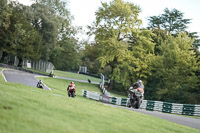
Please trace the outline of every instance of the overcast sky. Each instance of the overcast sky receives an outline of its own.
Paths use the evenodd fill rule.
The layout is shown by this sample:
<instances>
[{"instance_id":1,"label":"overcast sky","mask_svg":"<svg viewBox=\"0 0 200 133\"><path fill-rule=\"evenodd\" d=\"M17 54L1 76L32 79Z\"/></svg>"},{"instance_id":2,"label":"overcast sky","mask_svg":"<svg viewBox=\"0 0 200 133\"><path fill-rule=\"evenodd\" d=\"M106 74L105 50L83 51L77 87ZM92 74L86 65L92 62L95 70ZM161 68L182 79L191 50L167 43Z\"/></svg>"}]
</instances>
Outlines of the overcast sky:
<instances>
[{"instance_id":1,"label":"overcast sky","mask_svg":"<svg viewBox=\"0 0 200 133\"><path fill-rule=\"evenodd\" d=\"M162 14L164 9L167 8L171 9L175 8L180 11L184 13L184 18L191 19L192 19L190 25L189 23L188 28L187 30L191 32L198 32L199 37L200 35L200 0L124 0L136 4L141 7L142 11L139 16L143 21L143 27L147 27L148 22L147 20L149 16L156 16ZM106 2L112 1L110 0L62 0L67 2L69 6L67 6L70 11L72 16L74 16L73 24L79 26L81 26L86 27L86 26L91 24L95 19L95 12L101 5L101 1ZM18 0L19 2L24 4L29 5L31 0Z\"/></svg>"}]
</instances>

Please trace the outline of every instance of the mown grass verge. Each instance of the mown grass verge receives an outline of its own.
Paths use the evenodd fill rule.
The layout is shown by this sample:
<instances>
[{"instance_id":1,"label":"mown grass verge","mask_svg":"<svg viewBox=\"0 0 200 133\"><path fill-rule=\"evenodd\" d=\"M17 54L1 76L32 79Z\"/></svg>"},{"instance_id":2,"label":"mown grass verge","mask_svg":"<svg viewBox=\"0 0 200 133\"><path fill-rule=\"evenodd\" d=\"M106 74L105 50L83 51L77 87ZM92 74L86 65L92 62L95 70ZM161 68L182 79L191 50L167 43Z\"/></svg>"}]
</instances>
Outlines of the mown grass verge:
<instances>
[{"instance_id":1,"label":"mown grass verge","mask_svg":"<svg viewBox=\"0 0 200 133\"><path fill-rule=\"evenodd\" d=\"M65 77L75 79L86 80L90 79L92 81L96 82L100 82L101 80L100 79L85 75L76 73L62 71L56 70L55 69L54 73L56 76ZM110 94L116 97L123 97L124 98L128 96L126 95L120 95L120 94L113 91L111 91L107 90L111 93ZM99 93L99 90L95 90L98 91Z\"/></svg>"},{"instance_id":2,"label":"mown grass verge","mask_svg":"<svg viewBox=\"0 0 200 133\"><path fill-rule=\"evenodd\" d=\"M0 78L0 132L4 133L34 133L38 132L45 133L130 133L128 132L135 133L180 133L199 133L199 130L180 125L160 119L155 117L142 114L135 112L117 108L110 107L98 102L83 98L81 95L81 89L87 89L91 91L94 90L95 92L98 88L94 85L76 82L78 96L75 98L68 98L65 91L65 87L68 83L68 81L58 79L48 78L44 78L42 79L46 84L54 89L53 91L43 90L18 84L4 82L2 75ZM57 96L53 94L61 94Z\"/></svg>"},{"instance_id":3,"label":"mown grass verge","mask_svg":"<svg viewBox=\"0 0 200 133\"><path fill-rule=\"evenodd\" d=\"M33 69L29 68L22 68L24 69L31 72L43 75L49 76L50 73L45 72Z\"/></svg>"},{"instance_id":4,"label":"mown grass verge","mask_svg":"<svg viewBox=\"0 0 200 133\"><path fill-rule=\"evenodd\" d=\"M54 73L56 76L65 77L74 79L85 80L87 81L89 79L93 82L100 82L101 80L101 79L89 76L82 74L75 73L62 71L56 70L55 69Z\"/></svg>"}]
</instances>

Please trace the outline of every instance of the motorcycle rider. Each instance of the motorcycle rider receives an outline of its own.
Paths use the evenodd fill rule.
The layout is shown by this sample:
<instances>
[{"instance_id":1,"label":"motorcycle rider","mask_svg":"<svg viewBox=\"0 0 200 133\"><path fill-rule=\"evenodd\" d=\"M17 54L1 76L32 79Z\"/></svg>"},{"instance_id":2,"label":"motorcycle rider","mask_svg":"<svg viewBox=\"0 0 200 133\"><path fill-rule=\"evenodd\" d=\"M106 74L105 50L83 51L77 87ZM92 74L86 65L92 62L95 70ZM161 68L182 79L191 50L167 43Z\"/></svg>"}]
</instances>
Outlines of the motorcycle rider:
<instances>
[{"instance_id":1,"label":"motorcycle rider","mask_svg":"<svg viewBox=\"0 0 200 133\"><path fill-rule=\"evenodd\" d=\"M133 93L138 93L138 92L142 94L142 101L144 98L144 86L142 82L142 80L138 80L137 82L132 85L129 89L129 93L131 94L130 97L131 101L133 98Z\"/></svg>"},{"instance_id":2,"label":"motorcycle rider","mask_svg":"<svg viewBox=\"0 0 200 133\"><path fill-rule=\"evenodd\" d=\"M43 88L43 85L42 80L39 80L37 84L38 89L39 88Z\"/></svg>"},{"instance_id":3,"label":"motorcycle rider","mask_svg":"<svg viewBox=\"0 0 200 133\"><path fill-rule=\"evenodd\" d=\"M73 87L75 91L75 97L76 95L76 89L75 85L73 81L70 81L72 82L68 85L67 90L68 93L70 87Z\"/></svg>"},{"instance_id":4,"label":"motorcycle rider","mask_svg":"<svg viewBox=\"0 0 200 133\"><path fill-rule=\"evenodd\" d=\"M129 89L129 90L138 89L142 91L143 93L144 91L144 86L142 82L142 80L138 80L137 82L132 85Z\"/></svg>"}]
</instances>

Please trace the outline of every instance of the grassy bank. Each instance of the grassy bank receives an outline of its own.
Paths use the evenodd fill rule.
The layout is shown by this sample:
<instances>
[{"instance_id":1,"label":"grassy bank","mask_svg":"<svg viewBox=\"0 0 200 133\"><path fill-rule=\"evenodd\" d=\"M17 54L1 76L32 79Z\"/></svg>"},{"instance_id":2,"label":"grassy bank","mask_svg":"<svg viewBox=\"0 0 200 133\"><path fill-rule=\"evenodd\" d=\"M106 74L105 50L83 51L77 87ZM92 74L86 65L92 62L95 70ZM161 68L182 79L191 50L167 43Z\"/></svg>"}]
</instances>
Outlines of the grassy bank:
<instances>
[{"instance_id":1,"label":"grassy bank","mask_svg":"<svg viewBox=\"0 0 200 133\"><path fill-rule=\"evenodd\" d=\"M81 89L86 89L92 91L98 91L98 88L94 85L83 83L76 83L78 96L75 98L68 98L65 90L67 81L58 79L49 78L45 78L41 79L50 87L53 88L53 91L43 90L18 84L4 82L2 75L0 77L0 132L5 133L34 133L38 132L43 133L124 133L139 133L137 132L146 133L191 133L199 133L199 130L194 129L163 120L155 117L142 114L135 112L117 108L110 107L98 102L87 99L81 96Z\"/></svg>"},{"instance_id":2,"label":"grassy bank","mask_svg":"<svg viewBox=\"0 0 200 133\"><path fill-rule=\"evenodd\" d=\"M76 73L68 72L61 71L57 70L55 70L54 73L56 76L65 77L75 79L86 80L90 79L92 81L96 82L100 82L101 80L100 79L85 75ZM122 94L121 96L119 92L115 92L110 90L107 91L109 91L111 95L113 95L117 97L123 97L124 98L128 96L123 93L123 96ZM97 90L98 92L100 91L98 90Z\"/></svg>"},{"instance_id":3,"label":"grassy bank","mask_svg":"<svg viewBox=\"0 0 200 133\"><path fill-rule=\"evenodd\" d=\"M57 70L55 70L54 73L56 76L65 77L74 79L85 80L87 81L89 79L94 82L100 82L101 80L101 79L89 76L82 74L74 73L70 72L66 72Z\"/></svg>"},{"instance_id":4,"label":"grassy bank","mask_svg":"<svg viewBox=\"0 0 200 133\"><path fill-rule=\"evenodd\" d=\"M50 73L45 72L33 69L29 68L23 68L26 70L36 73L43 75L49 76Z\"/></svg>"},{"instance_id":5,"label":"grassy bank","mask_svg":"<svg viewBox=\"0 0 200 133\"><path fill-rule=\"evenodd\" d=\"M67 97L66 89L67 91L67 86L69 85L71 81L66 80L62 79L50 78L43 78L39 77L41 78L37 78L40 79L45 83L49 86L48 87L52 88L53 89L53 93L55 94L66 95ZM93 91L101 93L100 89L99 89L98 85L86 83L76 82L74 82L76 86L77 94L79 96L81 96L83 88L84 89L89 91Z\"/></svg>"}]
</instances>

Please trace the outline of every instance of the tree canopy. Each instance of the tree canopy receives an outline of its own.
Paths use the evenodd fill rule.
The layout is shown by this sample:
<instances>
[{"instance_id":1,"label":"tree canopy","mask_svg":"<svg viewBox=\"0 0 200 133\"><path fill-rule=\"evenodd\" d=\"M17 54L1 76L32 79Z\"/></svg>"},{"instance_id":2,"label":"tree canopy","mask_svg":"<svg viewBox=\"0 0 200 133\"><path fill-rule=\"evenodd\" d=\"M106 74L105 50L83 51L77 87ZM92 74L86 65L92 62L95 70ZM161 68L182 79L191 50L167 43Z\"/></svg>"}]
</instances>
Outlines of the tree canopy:
<instances>
[{"instance_id":1,"label":"tree canopy","mask_svg":"<svg viewBox=\"0 0 200 133\"><path fill-rule=\"evenodd\" d=\"M149 28L156 28L161 29L161 28L166 30L167 31L171 34L175 34L175 35L179 33L180 32L185 31L187 27L187 24L189 24L191 20L192 19L184 19L184 14L178 10L176 9L172 9L171 11L167 8L165 8L164 11L164 13L158 16L153 16L149 18Z\"/></svg>"},{"instance_id":2,"label":"tree canopy","mask_svg":"<svg viewBox=\"0 0 200 133\"><path fill-rule=\"evenodd\" d=\"M5 62L3 60L9 56L14 56L18 58L19 62L18 66L21 66L24 59L29 59L36 60L40 59L52 62L57 68L62 69L70 70L71 69L77 69L80 61L76 61L79 59L78 54L78 50L79 44L75 37L76 32L76 28L71 26L71 20L72 18L69 11L66 7L66 3L59 0L56 1L52 0L39 0L34 3L30 6L25 6L16 2L7 2L7 0L3 0L0 4L1 4L0 10L1 10L0 18L2 18L0 21L0 44L1 62ZM73 59L76 63L76 65L70 63L70 56L75 55Z\"/></svg>"},{"instance_id":3,"label":"tree canopy","mask_svg":"<svg viewBox=\"0 0 200 133\"><path fill-rule=\"evenodd\" d=\"M196 51L200 45L200 40L198 36L197 37L197 32L188 32L187 30L188 24L192 23L191 22L191 19L185 19L184 17L184 13L176 9L172 9L171 11L167 8L165 8L163 14L157 16L153 16L149 17L149 24L148 29L152 29L154 32L155 33L159 36L161 35L164 29L164 31L168 34L172 34L170 35L176 36L180 33L178 32L187 32L190 37L195 40L193 43L193 47ZM160 44L159 40L161 40L159 38L160 37L156 38L154 38L156 42Z\"/></svg>"},{"instance_id":4,"label":"tree canopy","mask_svg":"<svg viewBox=\"0 0 200 133\"><path fill-rule=\"evenodd\" d=\"M96 20L92 28L95 35L95 39L99 48L100 53L99 58L102 67L109 66L111 67L111 74L109 75L111 79L121 81L124 85L128 87L131 83L137 79L137 78L146 79L148 74L149 74L148 69L148 65L145 64L150 60L154 49L154 43L152 43L151 35L153 35L151 31L147 30L140 30L139 27L141 23L141 19L138 19L138 15L140 11L139 7L135 5L128 2L124 2L121 0L115 0L109 3L102 3L102 7L100 7L96 13ZM144 64L142 60L146 61ZM143 69L146 68L146 71Z\"/></svg>"}]
</instances>

